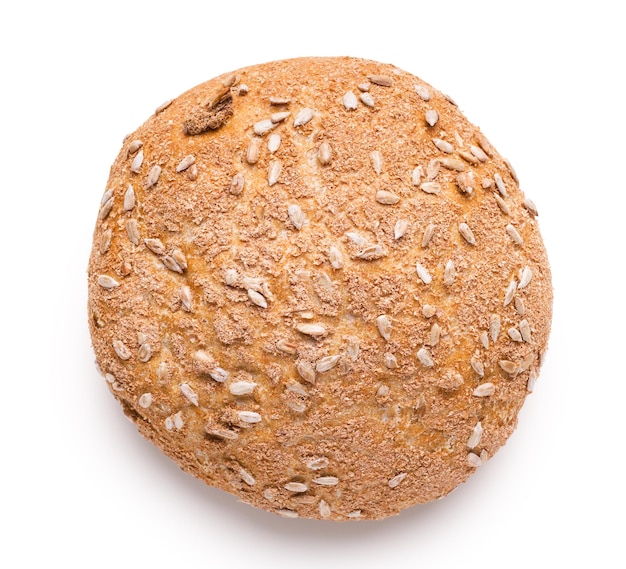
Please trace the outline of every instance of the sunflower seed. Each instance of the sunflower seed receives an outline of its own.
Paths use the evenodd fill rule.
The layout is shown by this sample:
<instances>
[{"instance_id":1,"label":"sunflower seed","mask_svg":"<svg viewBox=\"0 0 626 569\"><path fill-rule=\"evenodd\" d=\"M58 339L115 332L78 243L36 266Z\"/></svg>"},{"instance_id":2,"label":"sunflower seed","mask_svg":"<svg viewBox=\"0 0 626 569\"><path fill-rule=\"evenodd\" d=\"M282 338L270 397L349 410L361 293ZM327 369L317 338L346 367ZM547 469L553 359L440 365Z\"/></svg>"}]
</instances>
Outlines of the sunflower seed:
<instances>
[{"instance_id":1,"label":"sunflower seed","mask_svg":"<svg viewBox=\"0 0 626 569\"><path fill-rule=\"evenodd\" d=\"M288 341L284 339L281 339L276 342L276 346L279 351L292 355L296 354L297 350L297 344Z\"/></svg>"},{"instance_id":2,"label":"sunflower seed","mask_svg":"<svg viewBox=\"0 0 626 569\"><path fill-rule=\"evenodd\" d=\"M439 343L441 335L441 327L436 323L434 323L431 328L428 341L428 345L435 346Z\"/></svg>"},{"instance_id":3,"label":"sunflower seed","mask_svg":"<svg viewBox=\"0 0 626 569\"><path fill-rule=\"evenodd\" d=\"M448 142L444 140L437 138L433 138L435 139L432 139L434 145L441 151L445 153L450 153L454 152L454 147Z\"/></svg>"},{"instance_id":4,"label":"sunflower seed","mask_svg":"<svg viewBox=\"0 0 626 569\"><path fill-rule=\"evenodd\" d=\"M424 248L428 246L434 234L435 229L435 225L433 224L429 224L425 229L421 245L423 249Z\"/></svg>"},{"instance_id":5,"label":"sunflower seed","mask_svg":"<svg viewBox=\"0 0 626 569\"><path fill-rule=\"evenodd\" d=\"M244 469L242 467L239 471L239 473L243 481L250 486L254 486L256 482L253 476L248 472Z\"/></svg>"},{"instance_id":6,"label":"sunflower seed","mask_svg":"<svg viewBox=\"0 0 626 569\"><path fill-rule=\"evenodd\" d=\"M482 331L479 336L479 340L481 344L485 349L489 349L489 337L486 331Z\"/></svg>"},{"instance_id":7,"label":"sunflower seed","mask_svg":"<svg viewBox=\"0 0 626 569\"><path fill-rule=\"evenodd\" d=\"M288 215L291 222L297 230L303 229L302 228L306 222L306 218L300 207L296 204L292 204L288 206Z\"/></svg>"},{"instance_id":8,"label":"sunflower seed","mask_svg":"<svg viewBox=\"0 0 626 569\"><path fill-rule=\"evenodd\" d=\"M170 99L165 101L161 104L155 109L154 114L158 114L169 107L172 103L174 99Z\"/></svg>"},{"instance_id":9,"label":"sunflower seed","mask_svg":"<svg viewBox=\"0 0 626 569\"><path fill-rule=\"evenodd\" d=\"M370 153L370 158L372 166L376 174L380 174L382 170L382 164L383 164L381 152L376 150Z\"/></svg>"},{"instance_id":10,"label":"sunflower seed","mask_svg":"<svg viewBox=\"0 0 626 569\"><path fill-rule=\"evenodd\" d=\"M407 474L403 472L393 477L388 481L388 485L391 489L395 488L406 478Z\"/></svg>"},{"instance_id":11,"label":"sunflower seed","mask_svg":"<svg viewBox=\"0 0 626 569\"><path fill-rule=\"evenodd\" d=\"M301 361L296 364L296 369L298 373L303 379L309 383L314 384L316 380L316 376L315 369L310 362L305 361Z\"/></svg>"},{"instance_id":12,"label":"sunflower seed","mask_svg":"<svg viewBox=\"0 0 626 569\"><path fill-rule=\"evenodd\" d=\"M325 519L330 517L331 515L331 509L327 502L326 501L322 499L319 503L319 511L320 517Z\"/></svg>"},{"instance_id":13,"label":"sunflower seed","mask_svg":"<svg viewBox=\"0 0 626 569\"><path fill-rule=\"evenodd\" d=\"M215 381L222 383L228 379L230 375L227 371L220 367L215 367L209 372L209 376Z\"/></svg>"},{"instance_id":14,"label":"sunflower seed","mask_svg":"<svg viewBox=\"0 0 626 569\"><path fill-rule=\"evenodd\" d=\"M473 395L477 397L487 397L493 395L495 392L495 384L488 382L479 385L473 392Z\"/></svg>"},{"instance_id":15,"label":"sunflower seed","mask_svg":"<svg viewBox=\"0 0 626 569\"><path fill-rule=\"evenodd\" d=\"M249 288L247 291L249 299L254 304L262 308L267 308L268 304L264 296L260 293Z\"/></svg>"},{"instance_id":16,"label":"sunflower seed","mask_svg":"<svg viewBox=\"0 0 626 569\"><path fill-rule=\"evenodd\" d=\"M516 296L514 300L514 306L516 310L519 314L523 316L525 312L525 307L524 302L522 298L518 296Z\"/></svg>"},{"instance_id":17,"label":"sunflower seed","mask_svg":"<svg viewBox=\"0 0 626 569\"><path fill-rule=\"evenodd\" d=\"M157 164L152 167L147 177L144 185L145 189L149 189L156 185L159 179L161 172L161 167Z\"/></svg>"},{"instance_id":18,"label":"sunflower seed","mask_svg":"<svg viewBox=\"0 0 626 569\"><path fill-rule=\"evenodd\" d=\"M140 150L135 156L132 161L131 163L131 167L130 168L133 173L139 173L142 165L144 156L143 151L144 150Z\"/></svg>"},{"instance_id":19,"label":"sunflower seed","mask_svg":"<svg viewBox=\"0 0 626 569\"><path fill-rule=\"evenodd\" d=\"M334 355L330 356L323 357L318 361L315 368L316 372L321 373L327 371L331 369L336 365L340 358L340 355Z\"/></svg>"},{"instance_id":20,"label":"sunflower seed","mask_svg":"<svg viewBox=\"0 0 626 569\"><path fill-rule=\"evenodd\" d=\"M476 454L472 452L470 452L467 456L467 463L468 463L470 467L477 468L481 466L482 466L482 461L480 457Z\"/></svg>"},{"instance_id":21,"label":"sunflower seed","mask_svg":"<svg viewBox=\"0 0 626 569\"><path fill-rule=\"evenodd\" d=\"M268 182L269 186L272 186L277 183L277 182L282 170L282 164L280 160L274 160L270 161L268 169Z\"/></svg>"},{"instance_id":22,"label":"sunflower seed","mask_svg":"<svg viewBox=\"0 0 626 569\"><path fill-rule=\"evenodd\" d=\"M526 342L531 342L531 331L530 326L527 320L525 319L519 323L519 327L522 339Z\"/></svg>"},{"instance_id":23,"label":"sunflower seed","mask_svg":"<svg viewBox=\"0 0 626 569\"><path fill-rule=\"evenodd\" d=\"M150 238L144 239L144 243L151 251L157 255L161 255L165 254L165 248L162 242L159 239Z\"/></svg>"},{"instance_id":24,"label":"sunflower seed","mask_svg":"<svg viewBox=\"0 0 626 569\"><path fill-rule=\"evenodd\" d=\"M278 123L282 122L292 114L288 111L284 111L280 112L274 113L270 116L270 120L274 123L278 124Z\"/></svg>"},{"instance_id":25,"label":"sunflower seed","mask_svg":"<svg viewBox=\"0 0 626 569\"><path fill-rule=\"evenodd\" d=\"M475 245L476 241L472 231L467 224L463 222L459 226L459 231L462 236L465 240L465 241L471 245Z\"/></svg>"},{"instance_id":26,"label":"sunflower seed","mask_svg":"<svg viewBox=\"0 0 626 569\"><path fill-rule=\"evenodd\" d=\"M426 86L422 85L414 85L414 88L419 97L424 101L429 101L431 97L430 91L429 90Z\"/></svg>"},{"instance_id":27,"label":"sunflower seed","mask_svg":"<svg viewBox=\"0 0 626 569\"><path fill-rule=\"evenodd\" d=\"M527 390L529 393L533 391L538 377L536 371L533 369L531 369L527 382Z\"/></svg>"},{"instance_id":28,"label":"sunflower seed","mask_svg":"<svg viewBox=\"0 0 626 569\"><path fill-rule=\"evenodd\" d=\"M424 304L422 309L422 313L424 317L429 318L433 317L436 313L436 307L428 304Z\"/></svg>"},{"instance_id":29,"label":"sunflower seed","mask_svg":"<svg viewBox=\"0 0 626 569\"><path fill-rule=\"evenodd\" d=\"M536 207L532 200L525 198L522 204L524 208L528 210L530 214L534 216L538 216L538 212Z\"/></svg>"},{"instance_id":30,"label":"sunflower seed","mask_svg":"<svg viewBox=\"0 0 626 569\"><path fill-rule=\"evenodd\" d=\"M136 139L129 144L128 150L129 154L133 154L139 150L143 145L143 141Z\"/></svg>"},{"instance_id":31,"label":"sunflower seed","mask_svg":"<svg viewBox=\"0 0 626 569\"><path fill-rule=\"evenodd\" d=\"M448 169L460 172L464 171L465 167L464 163L457 159L444 157L437 160L441 165Z\"/></svg>"},{"instance_id":32,"label":"sunflower seed","mask_svg":"<svg viewBox=\"0 0 626 569\"><path fill-rule=\"evenodd\" d=\"M131 211L135 206L135 194L133 186L129 183L124 196L124 207L123 205L125 211Z\"/></svg>"},{"instance_id":33,"label":"sunflower seed","mask_svg":"<svg viewBox=\"0 0 626 569\"><path fill-rule=\"evenodd\" d=\"M308 487L305 483L295 482L290 482L286 484L285 483L284 488L287 490L291 492L298 493L302 493L308 491Z\"/></svg>"},{"instance_id":34,"label":"sunflower seed","mask_svg":"<svg viewBox=\"0 0 626 569\"><path fill-rule=\"evenodd\" d=\"M127 236L132 243L137 246L140 242L138 230L137 220L132 218L127 220L126 225Z\"/></svg>"},{"instance_id":35,"label":"sunflower seed","mask_svg":"<svg viewBox=\"0 0 626 569\"><path fill-rule=\"evenodd\" d=\"M309 460L306 464L307 468L313 470L321 470L328 467L330 460L326 457L317 457Z\"/></svg>"},{"instance_id":36,"label":"sunflower seed","mask_svg":"<svg viewBox=\"0 0 626 569\"><path fill-rule=\"evenodd\" d=\"M161 260L165 267L170 270L177 273L182 274L184 271L183 267L176 260L173 255L167 255L163 257L162 256Z\"/></svg>"},{"instance_id":37,"label":"sunflower seed","mask_svg":"<svg viewBox=\"0 0 626 569\"><path fill-rule=\"evenodd\" d=\"M343 260L343 256L339 248L333 245L329 250L329 258L331 265L334 269L341 269L344 263Z\"/></svg>"},{"instance_id":38,"label":"sunflower seed","mask_svg":"<svg viewBox=\"0 0 626 569\"><path fill-rule=\"evenodd\" d=\"M181 161L178 165L177 164L176 170L178 173L182 172L186 170L195 163L195 156L193 155L186 155Z\"/></svg>"},{"instance_id":39,"label":"sunflower seed","mask_svg":"<svg viewBox=\"0 0 626 569\"><path fill-rule=\"evenodd\" d=\"M389 369L394 369L398 368L398 364L397 359L395 355L391 353L386 353L384 356L384 360L385 366Z\"/></svg>"},{"instance_id":40,"label":"sunflower seed","mask_svg":"<svg viewBox=\"0 0 626 569\"><path fill-rule=\"evenodd\" d=\"M522 337L520 333L516 328L513 327L508 329L508 334L511 340L518 342L522 342Z\"/></svg>"},{"instance_id":41,"label":"sunflower seed","mask_svg":"<svg viewBox=\"0 0 626 569\"><path fill-rule=\"evenodd\" d=\"M508 374L513 374L517 372L518 366L514 362L507 360L501 360L500 359L499 364L503 371L504 371Z\"/></svg>"},{"instance_id":42,"label":"sunflower seed","mask_svg":"<svg viewBox=\"0 0 626 569\"><path fill-rule=\"evenodd\" d=\"M381 204L386 205L394 205L400 201L400 197L394 193L386 190L378 190L376 194L376 201Z\"/></svg>"},{"instance_id":43,"label":"sunflower seed","mask_svg":"<svg viewBox=\"0 0 626 569\"><path fill-rule=\"evenodd\" d=\"M446 264L444 270L444 284L448 285L448 286L453 284L456 278L456 269L453 261L449 260Z\"/></svg>"},{"instance_id":44,"label":"sunflower seed","mask_svg":"<svg viewBox=\"0 0 626 569\"><path fill-rule=\"evenodd\" d=\"M475 158L481 162L486 162L488 158L487 154L479 147L474 145L470 145L470 151L472 155L474 155Z\"/></svg>"},{"instance_id":45,"label":"sunflower seed","mask_svg":"<svg viewBox=\"0 0 626 569\"><path fill-rule=\"evenodd\" d=\"M108 275L103 274L98 277L97 281L99 285L103 288L108 289L112 289L118 287L120 283L116 280Z\"/></svg>"},{"instance_id":46,"label":"sunflower seed","mask_svg":"<svg viewBox=\"0 0 626 569\"><path fill-rule=\"evenodd\" d=\"M343 103L344 107L348 110L355 110L358 105L358 101L356 95L351 91L347 91L343 97Z\"/></svg>"},{"instance_id":47,"label":"sunflower seed","mask_svg":"<svg viewBox=\"0 0 626 569\"><path fill-rule=\"evenodd\" d=\"M257 384L253 382L245 381L238 381L229 384L229 390L232 395L239 396L247 395L252 394Z\"/></svg>"},{"instance_id":48,"label":"sunflower seed","mask_svg":"<svg viewBox=\"0 0 626 569\"><path fill-rule=\"evenodd\" d=\"M301 323L296 326L296 330L303 334L315 337L320 337L326 335L327 330L322 324Z\"/></svg>"},{"instance_id":49,"label":"sunflower seed","mask_svg":"<svg viewBox=\"0 0 626 569\"><path fill-rule=\"evenodd\" d=\"M401 238L406 232L408 227L408 221L404 219L398 219L394 227L394 239L397 240Z\"/></svg>"},{"instance_id":50,"label":"sunflower seed","mask_svg":"<svg viewBox=\"0 0 626 569\"><path fill-rule=\"evenodd\" d=\"M112 238L112 230L107 228L102 234L99 246L99 251L102 256L108 251L111 244Z\"/></svg>"},{"instance_id":51,"label":"sunflower seed","mask_svg":"<svg viewBox=\"0 0 626 569\"><path fill-rule=\"evenodd\" d=\"M148 408L152 405L153 398L151 393L143 393L139 398L138 403L140 407L144 408Z\"/></svg>"},{"instance_id":52,"label":"sunflower seed","mask_svg":"<svg viewBox=\"0 0 626 569\"><path fill-rule=\"evenodd\" d=\"M258 423L262 421L262 417L259 413L251 411L240 411L236 414L238 414L240 420L245 423L250 424Z\"/></svg>"},{"instance_id":53,"label":"sunflower seed","mask_svg":"<svg viewBox=\"0 0 626 569\"><path fill-rule=\"evenodd\" d=\"M421 281L425 284L430 284L432 280L432 276L430 274L427 269L418 262L417 264L416 262L416 268L417 274Z\"/></svg>"},{"instance_id":54,"label":"sunflower seed","mask_svg":"<svg viewBox=\"0 0 626 569\"><path fill-rule=\"evenodd\" d=\"M321 165L327 165L330 161L332 157L332 150L330 144L325 141L320 144L318 151L318 159Z\"/></svg>"},{"instance_id":55,"label":"sunflower seed","mask_svg":"<svg viewBox=\"0 0 626 569\"><path fill-rule=\"evenodd\" d=\"M475 184L473 174L473 172L462 172L456 176L455 180L458 187L462 192L471 196L474 190Z\"/></svg>"},{"instance_id":56,"label":"sunflower seed","mask_svg":"<svg viewBox=\"0 0 626 569\"><path fill-rule=\"evenodd\" d=\"M511 176L515 182L519 184L519 180L517 175L512 165L508 159L504 158L503 159L503 160L508 169Z\"/></svg>"},{"instance_id":57,"label":"sunflower seed","mask_svg":"<svg viewBox=\"0 0 626 569\"><path fill-rule=\"evenodd\" d=\"M430 353L426 348L422 347L417 353L417 357L422 364L427 367L434 367L434 362Z\"/></svg>"},{"instance_id":58,"label":"sunflower seed","mask_svg":"<svg viewBox=\"0 0 626 569\"><path fill-rule=\"evenodd\" d=\"M384 75L370 75L367 77L370 82L380 86L390 87L393 83L393 79L391 77Z\"/></svg>"},{"instance_id":59,"label":"sunflower seed","mask_svg":"<svg viewBox=\"0 0 626 569\"><path fill-rule=\"evenodd\" d=\"M253 139L250 143L247 150L246 155L246 161L252 165L257 163L260 157L260 149L261 143L259 139Z\"/></svg>"},{"instance_id":60,"label":"sunflower seed","mask_svg":"<svg viewBox=\"0 0 626 569\"><path fill-rule=\"evenodd\" d=\"M186 383L180 383L180 391L194 406L198 406L198 397L195 391Z\"/></svg>"},{"instance_id":61,"label":"sunflower seed","mask_svg":"<svg viewBox=\"0 0 626 569\"><path fill-rule=\"evenodd\" d=\"M432 127L433 126L438 122L439 118L439 116L436 110L431 109L431 110L426 111L425 115L425 119L428 125Z\"/></svg>"},{"instance_id":62,"label":"sunflower seed","mask_svg":"<svg viewBox=\"0 0 626 569\"><path fill-rule=\"evenodd\" d=\"M492 314L490 318L489 331L491 338L491 340L495 343L498 339L500 333L501 327L501 321L500 316L496 314Z\"/></svg>"},{"instance_id":63,"label":"sunflower seed","mask_svg":"<svg viewBox=\"0 0 626 569\"><path fill-rule=\"evenodd\" d=\"M479 377L483 377L484 375L484 366L482 362L473 358L470 361L470 362L472 369L476 372Z\"/></svg>"},{"instance_id":64,"label":"sunflower seed","mask_svg":"<svg viewBox=\"0 0 626 569\"><path fill-rule=\"evenodd\" d=\"M520 234L516 228L511 224L506 225L506 231L509 236L515 244L519 245L523 245L523 240Z\"/></svg>"},{"instance_id":65,"label":"sunflower seed","mask_svg":"<svg viewBox=\"0 0 626 569\"><path fill-rule=\"evenodd\" d=\"M494 194L495 201L502 212L503 214L507 215L507 216L511 214L510 208L509 207L506 203L498 194Z\"/></svg>"},{"instance_id":66,"label":"sunflower seed","mask_svg":"<svg viewBox=\"0 0 626 569\"><path fill-rule=\"evenodd\" d=\"M268 151L271 153L275 153L278 149L280 146L281 142L281 138L279 134L274 133L269 137L268 142Z\"/></svg>"},{"instance_id":67,"label":"sunflower seed","mask_svg":"<svg viewBox=\"0 0 626 569\"><path fill-rule=\"evenodd\" d=\"M502 178L500 174L496 173L495 175L494 173L494 180L497 188L503 198L507 198L507 191Z\"/></svg>"},{"instance_id":68,"label":"sunflower seed","mask_svg":"<svg viewBox=\"0 0 626 569\"><path fill-rule=\"evenodd\" d=\"M363 104L369 107L374 107L375 103L374 99L370 93L368 92L364 92L360 94L359 98Z\"/></svg>"},{"instance_id":69,"label":"sunflower seed","mask_svg":"<svg viewBox=\"0 0 626 569\"><path fill-rule=\"evenodd\" d=\"M337 477L333 476L322 476L324 477L319 477L312 480L315 484L323 486L335 486L339 483L339 479Z\"/></svg>"},{"instance_id":70,"label":"sunflower seed","mask_svg":"<svg viewBox=\"0 0 626 569\"><path fill-rule=\"evenodd\" d=\"M270 105L276 106L287 105L291 103L291 99L288 98L271 96L269 100Z\"/></svg>"},{"instance_id":71,"label":"sunflower seed","mask_svg":"<svg viewBox=\"0 0 626 569\"><path fill-rule=\"evenodd\" d=\"M435 182L425 182L420 185L420 189L426 193L430 194L434 194L436 195L440 193L441 191L441 187L439 183Z\"/></svg>"},{"instance_id":72,"label":"sunflower seed","mask_svg":"<svg viewBox=\"0 0 626 569\"><path fill-rule=\"evenodd\" d=\"M411 178L412 184L415 186L420 186L422 175L423 177L423 171L422 166L418 166L412 171Z\"/></svg>"},{"instance_id":73,"label":"sunflower seed","mask_svg":"<svg viewBox=\"0 0 626 569\"><path fill-rule=\"evenodd\" d=\"M525 266L521 273L520 280L520 281L517 287L518 289L522 289L526 287L530 282L532 278L532 270L527 266Z\"/></svg>"},{"instance_id":74,"label":"sunflower seed","mask_svg":"<svg viewBox=\"0 0 626 569\"><path fill-rule=\"evenodd\" d=\"M385 255L385 253L381 245L376 244L372 244L367 246L359 252L356 256L357 258L365 260L370 260L377 259Z\"/></svg>"},{"instance_id":75,"label":"sunflower seed","mask_svg":"<svg viewBox=\"0 0 626 569\"><path fill-rule=\"evenodd\" d=\"M427 181L432 181L436 178L440 171L441 164L439 159L431 159L427 165L426 174Z\"/></svg>"},{"instance_id":76,"label":"sunflower seed","mask_svg":"<svg viewBox=\"0 0 626 569\"><path fill-rule=\"evenodd\" d=\"M513 300L517 287L515 280L512 280L508 286L505 293L504 304L505 307L509 305Z\"/></svg>"},{"instance_id":77,"label":"sunflower seed","mask_svg":"<svg viewBox=\"0 0 626 569\"><path fill-rule=\"evenodd\" d=\"M298 518L299 516L298 512L290 509L284 508L276 510L277 514L285 518L294 519Z\"/></svg>"},{"instance_id":78,"label":"sunflower seed","mask_svg":"<svg viewBox=\"0 0 626 569\"><path fill-rule=\"evenodd\" d=\"M100 205L102 206L109 202L113 196L113 190L107 190L102 194L102 198L100 201Z\"/></svg>"},{"instance_id":79,"label":"sunflower seed","mask_svg":"<svg viewBox=\"0 0 626 569\"><path fill-rule=\"evenodd\" d=\"M115 198L111 197L105 203L100 210L99 215L99 220L104 220L109 214L111 210L114 203L114 199Z\"/></svg>"},{"instance_id":80,"label":"sunflower seed","mask_svg":"<svg viewBox=\"0 0 626 569\"><path fill-rule=\"evenodd\" d=\"M470 449L474 449L479 444L482 437L483 432L483 428L480 420L475 426L467 442L467 447Z\"/></svg>"},{"instance_id":81,"label":"sunflower seed","mask_svg":"<svg viewBox=\"0 0 626 569\"><path fill-rule=\"evenodd\" d=\"M131 356L131 352L121 340L115 340L111 343L117 355L121 360L128 360Z\"/></svg>"},{"instance_id":82,"label":"sunflower seed","mask_svg":"<svg viewBox=\"0 0 626 569\"><path fill-rule=\"evenodd\" d=\"M312 109L308 108L302 108L297 114L294 120L293 126L296 127L305 125L310 122L313 117L314 113Z\"/></svg>"},{"instance_id":83,"label":"sunflower seed","mask_svg":"<svg viewBox=\"0 0 626 569\"><path fill-rule=\"evenodd\" d=\"M244 188L245 184L245 179L242 173L238 173L233 176L229 189L229 194L237 196L241 194Z\"/></svg>"},{"instance_id":84,"label":"sunflower seed","mask_svg":"<svg viewBox=\"0 0 626 569\"><path fill-rule=\"evenodd\" d=\"M208 424L205 428L205 430L208 434L221 439L228 440L235 440L239 437L237 432L225 429L217 429L211 428Z\"/></svg>"},{"instance_id":85,"label":"sunflower seed","mask_svg":"<svg viewBox=\"0 0 626 569\"><path fill-rule=\"evenodd\" d=\"M466 162L468 162L473 165L478 165L479 161L474 155L467 151L463 149L458 149L457 151L458 155L462 157Z\"/></svg>"},{"instance_id":86,"label":"sunflower seed","mask_svg":"<svg viewBox=\"0 0 626 569\"><path fill-rule=\"evenodd\" d=\"M392 325L387 315L381 315L377 317L377 325L379 332L383 338L387 341L389 341L392 330Z\"/></svg>"},{"instance_id":87,"label":"sunflower seed","mask_svg":"<svg viewBox=\"0 0 626 569\"><path fill-rule=\"evenodd\" d=\"M358 338L354 337L350 337L346 339L348 343L347 348L347 352L350 357L354 362L359 358L360 347Z\"/></svg>"},{"instance_id":88,"label":"sunflower seed","mask_svg":"<svg viewBox=\"0 0 626 569\"><path fill-rule=\"evenodd\" d=\"M271 119L265 119L254 123L253 130L256 135L263 136L278 126L278 123L273 122Z\"/></svg>"},{"instance_id":89,"label":"sunflower seed","mask_svg":"<svg viewBox=\"0 0 626 569\"><path fill-rule=\"evenodd\" d=\"M345 234L349 238L359 247L363 247L367 244L367 240L359 234L355 232L349 232Z\"/></svg>"}]
</instances>

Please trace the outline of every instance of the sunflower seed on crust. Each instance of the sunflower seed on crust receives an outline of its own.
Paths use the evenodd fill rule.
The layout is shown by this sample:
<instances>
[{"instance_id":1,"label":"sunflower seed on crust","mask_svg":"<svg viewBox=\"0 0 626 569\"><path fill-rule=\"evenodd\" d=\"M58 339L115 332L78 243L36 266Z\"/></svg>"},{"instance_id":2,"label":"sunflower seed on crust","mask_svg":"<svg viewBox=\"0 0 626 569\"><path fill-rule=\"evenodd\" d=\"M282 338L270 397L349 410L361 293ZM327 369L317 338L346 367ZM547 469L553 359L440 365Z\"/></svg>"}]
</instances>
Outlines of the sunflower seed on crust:
<instances>
[{"instance_id":1,"label":"sunflower seed on crust","mask_svg":"<svg viewBox=\"0 0 626 569\"><path fill-rule=\"evenodd\" d=\"M190 154L190 155L185 156L179 163L176 168L176 172L180 173L186 170L195 163L195 156Z\"/></svg>"},{"instance_id":2,"label":"sunflower seed on crust","mask_svg":"<svg viewBox=\"0 0 626 569\"><path fill-rule=\"evenodd\" d=\"M318 159L321 165L325 165L329 164L332 158L332 148L328 142L325 141L320 144L318 151Z\"/></svg>"},{"instance_id":3,"label":"sunflower seed on crust","mask_svg":"<svg viewBox=\"0 0 626 569\"><path fill-rule=\"evenodd\" d=\"M431 283L432 281L432 277L426 268L418 262L417 264L416 262L416 268L417 274L420 279L423 283L427 285Z\"/></svg>"},{"instance_id":4,"label":"sunflower seed on crust","mask_svg":"<svg viewBox=\"0 0 626 569\"><path fill-rule=\"evenodd\" d=\"M438 138L433 138L432 141L435 146L441 151L445 153L450 153L454 152L454 148L453 145L446 141Z\"/></svg>"},{"instance_id":5,"label":"sunflower seed on crust","mask_svg":"<svg viewBox=\"0 0 626 569\"><path fill-rule=\"evenodd\" d=\"M357 109L358 101L356 95L351 91L347 91L343 97L343 103L344 107L348 110L353 110Z\"/></svg>"},{"instance_id":6,"label":"sunflower seed on crust","mask_svg":"<svg viewBox=\"0 0 626 569\"><path fill-rule=\"evenodd\" d=\"M386 341L390 340L392 329L392 325L387 315L381 315L377 317L377 326L380 334Z\"/></svg>"},{"instance_id":7,"label":"sunflower seed on crust","mask_svg":"<svg viewBox=\"0 0 626 569\"><path fill-rule=\"evenodd\" d=\"M437 123L439 119L439 115L436 110L432 109L429 110L425 112L425 120L428 125L432 127L433 126Z\"/></svg>"},{"instance_id":8,"label":"sunflower seed on crust","mask_svg":"<svg viewBox=\"0 0 626 569\"><path fill-rule=\"evenodd\" d=\"M459 225L459 232L466 242L471 245L476 245L476 241L473 233L468 224L464 222Z\"/></svg>"},{"instance_id":9,"label":"sunflower seed on crust","mask_svg":"<svg viewBox=\"0 0 626 569\"><path fill-rule=\"evenodd\" d=\"M372 96L369 92L364 92L360 94L359 98L363 104L369 107L373 107L375 106L375 102L373 97Z\"/></svg>"},{"instance_id":10,"label":"sunflower seed on crust","mask_svg":"<svg viewBox=\"0 0 626 569\"><path fill-rule=\"evenodd\" d=\"M388 87L393 85L393 80L391 77L384 75L370 75L366 78L372 83L377 85L382 86Z\"/></svg>"},{"instance_id":11,"label":"sunflower seed on crust","mask_svg":"<svg viewBox=\"0 0 626 569\"><path fill-rule=\"evenodd\" d=\"M492 382L487 382L480 385L474 389L473 394L476 397L489 397L495 393L495 386Z\"/></svg>"},{"instance_id":12,"label":"sunflower seed on crust","mask_svg":"<svg viewBox=\"0 0 626 569\"><path fill-rule=\"evenodd\" d=\"M386 205L392 205L396 204L400 201L400 197L394 193L386 190L378 190L376 194L376 201L381 204Z\"/></svg>"},{"instance_id":13,"label":"sunflower seed on crust","mask_svg":"<svg viewBox=\"0 0 626 569\"><path fill-rule=\"evenodd\" d=\"M314 114L313 110L309 108L302 108L297 114L295 118L293 123L294 127L302 126L307 124L313 118Z\"/></svg>"}]
</instances>

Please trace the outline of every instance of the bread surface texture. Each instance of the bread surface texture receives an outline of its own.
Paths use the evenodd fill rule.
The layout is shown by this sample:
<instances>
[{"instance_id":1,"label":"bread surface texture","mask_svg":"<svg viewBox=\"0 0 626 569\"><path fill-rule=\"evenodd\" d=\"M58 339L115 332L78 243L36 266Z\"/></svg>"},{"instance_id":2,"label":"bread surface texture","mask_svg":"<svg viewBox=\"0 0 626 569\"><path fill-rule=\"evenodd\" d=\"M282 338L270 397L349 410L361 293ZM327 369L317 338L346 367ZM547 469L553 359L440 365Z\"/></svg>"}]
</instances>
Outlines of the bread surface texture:
<instances>
[{"instance_id":1,"label":"bread surface texture","mask_svg":"<svg viewBox=\"0 0 626 569\"><path fill-rule=\"evenodd\" d=\"M244 68L203 83L165 104L125 140L112 168L99 209L89 267L89 322L97 363L113 393L140 431L186 471L252 505L284 516L342 520L380 519L448 494L495 454L515 429L519 410L535 382L549 336L552 305L551 275L533 204L521 192L514 170L449 98L414 75L390 65L355 57L289 59Z\"/></svg>"}]
</instances>

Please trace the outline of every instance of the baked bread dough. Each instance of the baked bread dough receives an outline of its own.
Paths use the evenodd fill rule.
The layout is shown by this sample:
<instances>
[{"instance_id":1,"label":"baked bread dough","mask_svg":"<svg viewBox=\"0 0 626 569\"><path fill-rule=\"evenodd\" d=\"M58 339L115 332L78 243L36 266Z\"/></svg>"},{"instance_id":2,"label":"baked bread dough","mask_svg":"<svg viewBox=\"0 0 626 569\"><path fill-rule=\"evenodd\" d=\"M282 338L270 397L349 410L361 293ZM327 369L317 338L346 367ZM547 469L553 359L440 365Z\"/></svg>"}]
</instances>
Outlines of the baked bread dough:
<instances>
[{"instance_id":1,"label":"baked bread dough","mask_svg":"<svg viewBox=\"0 0 626 569\"><path fill-rule=\"evenodd\" d=\"M339 520L380 519L450 493L503 445L516 426L518 413L537 376L548 339L552 304L551 276L533 205L520 190L514 169L461 113L452 99L404 70L374 61L343 57L294 59L253 66L209 80L161 106L140 128L126 138L111 171L98 215L89 265L89 323L97 362L114 395L141 432L186 471L252 505L286 516Z\"/></svg>"}]
</instances>

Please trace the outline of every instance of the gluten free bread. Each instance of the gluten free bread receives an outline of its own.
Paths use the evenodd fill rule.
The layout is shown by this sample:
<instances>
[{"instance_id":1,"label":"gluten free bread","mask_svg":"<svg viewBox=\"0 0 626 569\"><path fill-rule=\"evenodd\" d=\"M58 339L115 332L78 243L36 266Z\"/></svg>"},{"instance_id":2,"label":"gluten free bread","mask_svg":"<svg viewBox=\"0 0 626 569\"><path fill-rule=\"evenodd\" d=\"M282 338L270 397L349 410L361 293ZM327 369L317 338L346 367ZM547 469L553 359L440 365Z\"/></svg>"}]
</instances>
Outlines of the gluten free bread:
<instances>
[{"instance_id":1,"label":"gluten free bread","mask_svg":"<svg viewBox=\"0 0 626 569\"><path fill-rule=\"evenodd\" d=\"M293 59L249 67L208 81L161 106L140 128L126 138L111 171L99 211L89 265L89 323L97 362L115 396L141 433L191 474L256 506L285 516L344 520L385 518L413 505L444 497L492 457L515 429L519 411L536 378L549 336L552 301L551 275L532 204L520 190L514 170L477 127L468 122L451 99L414 76L391 65L348 57Z\"/></svg>"}]
</instances>

